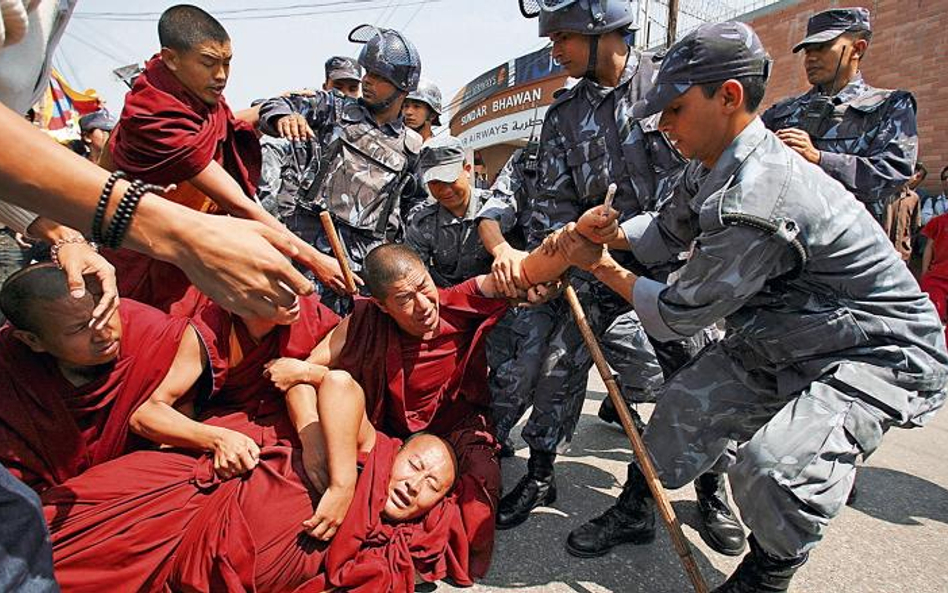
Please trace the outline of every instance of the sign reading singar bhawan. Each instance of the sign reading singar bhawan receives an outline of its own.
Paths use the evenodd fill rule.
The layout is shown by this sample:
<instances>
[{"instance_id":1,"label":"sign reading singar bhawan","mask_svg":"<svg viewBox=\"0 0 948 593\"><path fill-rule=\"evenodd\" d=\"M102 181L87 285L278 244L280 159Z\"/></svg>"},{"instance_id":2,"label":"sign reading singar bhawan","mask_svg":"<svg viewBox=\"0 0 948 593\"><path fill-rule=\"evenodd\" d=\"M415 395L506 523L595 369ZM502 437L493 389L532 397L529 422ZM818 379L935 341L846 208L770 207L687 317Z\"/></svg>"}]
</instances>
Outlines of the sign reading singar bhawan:
<instances>
[{"instance_id":1,"label":"sign reading singar bhawan","mask_svg":"<svg viewBox=\"0 0 948 593\"><path fill-rule=\"evenodd\" d=\"M526 140L534 133L538 135L547 108L553 101L553 92L565 85L567 78L565 71L553 61L550 46L529 54L509 61L479 76L464 87L452 102L459 105L450 122L451 134L459 138L465 147L477 150L495 144Z\"/></svg>"}]
</instances>

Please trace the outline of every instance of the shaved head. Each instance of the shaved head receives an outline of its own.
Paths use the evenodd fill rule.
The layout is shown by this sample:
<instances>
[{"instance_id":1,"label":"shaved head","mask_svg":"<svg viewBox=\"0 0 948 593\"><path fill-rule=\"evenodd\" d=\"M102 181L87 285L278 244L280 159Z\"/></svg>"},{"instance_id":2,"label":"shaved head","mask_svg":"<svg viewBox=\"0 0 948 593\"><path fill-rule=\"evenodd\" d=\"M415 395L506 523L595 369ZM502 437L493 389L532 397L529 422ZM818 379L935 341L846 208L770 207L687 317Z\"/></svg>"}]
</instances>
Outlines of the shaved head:
<instances>
[{"instance_id":1,"label":"shaved head","mask_svg":"<svg viewBox=\"0 0 948 593\"><path fill-rule=\"evenodd\" d=\"M44 305L70 296L65 273L54 264L46 263L27 267L15 273L8 278L0 289L0 310L13 326L19 329L36 333L40 333L43 320L47 317L44 313Z\"/></svg>"},{"instance_id":2,"label":"shaved head","mask_svg":"<svg viewBox=\"0 0 948 593\"><path fill-rule=\"evenodd\" d=\"M413 272L427 269L415 251L406 245L389 243L381 245L370 251L365 260L362 276L372 296L381 301L385 299L392 284Z\"/></svg>"},{"instance_id":3,"label":"shaved head","mask_svg":"<svg viewBox=\"0 0 948 593\"><path fill-rule=\"evenodd\" d=\"M227 32L218 20L205 11L193 5L182 4L174 6L166 10L160 18L158 25L158 33L161 46L180 51L184 51L194 49L203 42L212 41L220 43L228 42L230 38Z\"/></svg>"}]
</instances>

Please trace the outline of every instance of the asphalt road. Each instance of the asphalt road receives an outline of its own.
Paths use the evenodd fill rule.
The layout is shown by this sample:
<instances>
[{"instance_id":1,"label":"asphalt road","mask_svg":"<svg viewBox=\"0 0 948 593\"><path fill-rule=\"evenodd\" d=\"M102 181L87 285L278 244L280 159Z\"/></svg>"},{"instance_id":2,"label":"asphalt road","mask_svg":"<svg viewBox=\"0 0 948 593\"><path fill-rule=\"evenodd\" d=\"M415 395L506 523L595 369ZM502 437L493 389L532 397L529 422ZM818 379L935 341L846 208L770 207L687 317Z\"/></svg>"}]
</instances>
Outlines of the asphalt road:
<instances>
[{"instance_id":1,"label":"asphalt road","mask_svg":"<svg viewBox=\"0 0 948 593\"><path fill-rule=\"evenodd\" d=\"M859 470L857 477L859 499L831 524L823 541L795 578L790 593L948 593L948 413L942 412L926 429L889 431L879 450ZM597 379L592 381L582 417L569 452L559 457L556 467L558 499L552 508L536 509L528 521L516 529L498 532L492 568L486 578L472 588L458 589L445 584L419 586L419 591L468 591L472 593L509 591L598 593L611 591L637 593L678 593L692 590L666 533L660 528L655 542L646 546L621 546L599 559L577 559L566 553L563 543L568 531L605 510L618 496L626 465L633 455L627 439L618 427L605 425L595 415L605 390ZM705 578L712 588L724 581L740 561L711 551L696 530L698 517L691 486L670 493L673 505ZM503 461L504 488L509 491L526 469L527 449L515 429L517 457Z\"/></svg>"}]
</instances>

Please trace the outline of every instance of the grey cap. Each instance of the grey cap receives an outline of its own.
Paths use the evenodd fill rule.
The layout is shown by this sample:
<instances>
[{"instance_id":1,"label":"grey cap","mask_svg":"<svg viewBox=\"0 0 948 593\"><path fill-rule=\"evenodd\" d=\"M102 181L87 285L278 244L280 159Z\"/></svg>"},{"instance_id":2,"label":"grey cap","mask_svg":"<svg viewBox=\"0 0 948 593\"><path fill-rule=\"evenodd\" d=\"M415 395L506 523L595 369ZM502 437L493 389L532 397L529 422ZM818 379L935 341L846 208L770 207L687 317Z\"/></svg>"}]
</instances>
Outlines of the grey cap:
<instances>
[{"instance_id":1,"label":"grey cap","mask_svg":"<svg viewBox=\"0 0 948 593\"><path fill-rule=\"evenodd\" d=\"M360 81L362 77L362 68L354 58L342 56L333 56L326 61L325 66L326 80L353 80Z\"/></svg>"},{"instance_id":2,"label":"grey cap","mask_svg":"<svg viewBox=\"0 0 948 593\"><path fill-rule=\"evenodd\" d=\"M423 78L419 80L417 89L411 92L407 95L406 99L422 102L429 106L435 115L433 122L434 125L440 125L440 116L442 113L442 96L440 90L432 81Z\"/></svg>"},{"instance_id":3,"label":"grey cap","mask_svg":"<svg viewBox=\"0 0 948 593\"><path fill-rule=\"evenodd\" d=\"M654 85L642 100L633 106L633 117L640 119L664 110L670 102L696 84L716 82L744 76L769 76L771 60L754 30L748 24L737 22L725 22L701 25L672 46L664 57Z\"/></svg>"},{"instance_id":4,"label":"grey cap","mask_svg":"<svg viewBox=\"0 0 948 593\"><path fill-rule=\"evenodd\" d=\"M112 131L116 125L116 121L106 109L101 109L83 116L79 120L79 125L81 132L86 133L96 129L107 131Z\"/></svg>"},{"instance_id":5,"label":"grey cap","mask_svg":"<svg viewBox=\"0 0 948 593\"><path fill-rule=\"evenodd\" d=\"M860 7L850 8L831 9L813 15L808 21L806 37L792 48L793 53L797 53L807 45L824 43L836 38L844 33L861 31L871 33L870 14L868 9Z\"/></svg>"},{"instance_id":6,"label":"grey cap","mask_svg":"<svg viewBox=\"0 0 948 593\"><path fill-rule=\"evenodd\" d=\"M463 169L466 151L459 139L453 136L446 135L435 137L426 142L419 157L418 171L421 176L425 185L434 180L452 183L459 178Z\"/></svg>"}]
</instances>

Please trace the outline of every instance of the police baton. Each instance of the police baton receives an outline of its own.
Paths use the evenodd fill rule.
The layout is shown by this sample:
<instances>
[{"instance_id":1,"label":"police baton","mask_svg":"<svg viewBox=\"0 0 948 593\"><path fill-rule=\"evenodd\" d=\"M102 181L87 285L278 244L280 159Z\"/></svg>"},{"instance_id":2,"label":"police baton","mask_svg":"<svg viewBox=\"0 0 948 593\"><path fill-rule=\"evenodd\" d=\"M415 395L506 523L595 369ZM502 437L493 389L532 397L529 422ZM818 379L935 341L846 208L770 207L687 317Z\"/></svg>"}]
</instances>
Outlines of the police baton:
<instances>
[{"instance_id":1,"label":"police baton","mask_svg":"<svg viewBox=\"0 0 948 593\"><path fill-rule=\"evenodd\" d=\"M322 226L330 243L331 248L343 274L347 291L351 294L356 294L358 291L345 251L339 238L330 213L324 210L319 215Z\"/></svg>"},{"instance_id":2,"label":"police baton","mask_svg":"<svg viewBox=\"0 0 948 593\"><path fill-rule=\"evenodd\" d=\"M631 414L609 367L598 341L589 325L584 311L574 288L568 285L565 290L565 296L587 347L606 387L609 396L619 416L622 425L631 443L634 453L684 568L692 583L696 593L708 593L707 585L701 574L672 506L662 485L641 436L635 426Z\"/></svg>"}]
</instances>

